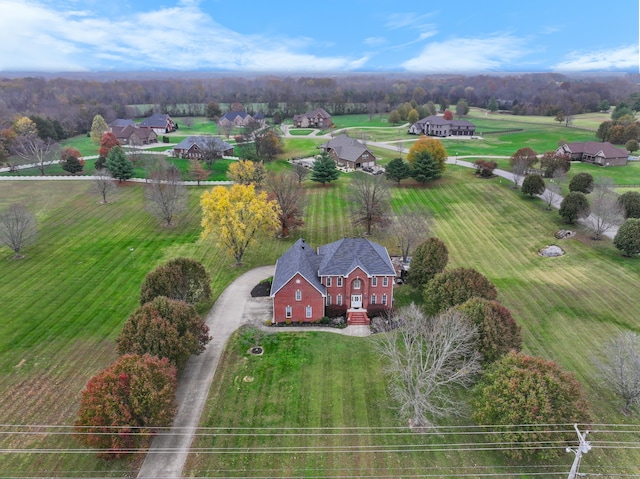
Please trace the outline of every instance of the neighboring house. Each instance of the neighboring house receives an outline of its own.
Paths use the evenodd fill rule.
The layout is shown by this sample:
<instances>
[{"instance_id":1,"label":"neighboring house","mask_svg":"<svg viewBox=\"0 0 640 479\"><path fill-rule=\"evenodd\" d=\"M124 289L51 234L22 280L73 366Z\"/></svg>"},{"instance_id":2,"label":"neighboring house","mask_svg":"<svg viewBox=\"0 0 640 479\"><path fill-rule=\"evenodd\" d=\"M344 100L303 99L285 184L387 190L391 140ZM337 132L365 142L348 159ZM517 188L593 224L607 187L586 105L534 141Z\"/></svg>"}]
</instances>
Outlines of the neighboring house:
<instances>
[{"instance_id":1,"label":"neighboring house","mask_svg":"<svg viewBox=\"0 0 640 479\"><path fill-rule=\"evenodd\" d=\"M261 125L264 124L264 115L258 114L254 117L247 113L242 111L231 111L222 116L218 122L221 127L244 127L255 121L259 122Z\"/></svg>"},{"instance_id":2,"label":"neighboring house","mask_svg":"<svg viewBox=\"0 0 640 479\"><path fill-rule=\"evenodd\" d=\"M173 156L181 158L194 159L203 159L206 151L213 151L215 156L219 157L228 156L233 156L234 152L234 147L217 137L211 136L189 136L173 147Z\"/></svg>"},{"instance_id":3,"label":"neighboring house","mask_svg":"<svg viewBox=\"0 0 640 479\"><path fill-rule=\"evenodd\" d=\"M113 131L113 128L123 128L129 126L136 126L135 122L133 120L129 119L116 119L107 126L109 126L111 131Z\"/></svg>"},{"instance_id":4,"label":"neighboring house","mask_svg":"<svg viewBox=\"0 0 640 479\"><path fill-rule=\"evenodd\" d=\"M332 119L329 113L327 113L323 108L317 108L302 114L294 115L293 120L293 126L299 128L329 128L332 124Z\"/></svg>"},{"instance_id":5,"label":"neighboring house","mask_svg":"<svg viewBox=\"0 0 640 479\"><path fill-rule=\"evenodd\" d=\"M471 136L475 135L475 125L469 121L465 120L446 120L441 116L432 115L422 119L410 126L408 133L413 134L443 137L454 136Z\"/></svg>"},{"instance_id":6,"label":"neighboring house","mask_svg":"<svg viewBox=\"0 0 640 479\"><path fill-rule=\"evenodd\" d=\"M141 128L135 125L128 125L123 127L111 126L111 130L121 145L139 146L156 143L158 142L158 135L153 129L147 128Z\"/></svg>"},{"instance_id":7,"label":"neighboring house","mask_svg":"<svg viewBox=\"0 0 640 479\"><path fill-rule=\"evenodd\" d=\"M348 324L369 324L369 314L379 314L391 308L393 303L393 289L396 273L386 248L365 238L346 238L320 247L316 251L301 238L279 258L277 262L270 295L273 301L273 323L292 322L314 322L328 315L334 316L346 314Z\"/></svg>"},{"instance_id":8,"label":"neighboring house","mask_svg":"<svg viewBox=\"0 0 640 479\"><path fill-rule=\"evenodd\" d=\"M365 168L373 168L376 164L376 157L367 147L364 143L359 140L350 137L345 134L342 134L321 145L320 148L331 156L338 166L348 167L352 169Z\"/></svg>"},{"instance_id":9,"label":"neighboring house","mask_svg":"<svg viewBox=\"0 0 640 479\"><path fill-rule=\"evenodd\" d=\"M167 114L154 114L141 122L138 126L142 128L148 128L153 130L157 134L163 134L172 132L178 129L177 125L171 117Z\"/></svg>"},{"instance_id":10,"label":"neighboring house","mask_svg":"<svg viewBox=\"0 0 640 479\"><path fill-rule=\"evenodd\" d=\"M571 159L603 166L622 166L627 164L628 158L628 153L625 149L619 148L608 142L576 142L564 144L555 151L561 154L568 154Z\"/></svg>"}]
</instances>

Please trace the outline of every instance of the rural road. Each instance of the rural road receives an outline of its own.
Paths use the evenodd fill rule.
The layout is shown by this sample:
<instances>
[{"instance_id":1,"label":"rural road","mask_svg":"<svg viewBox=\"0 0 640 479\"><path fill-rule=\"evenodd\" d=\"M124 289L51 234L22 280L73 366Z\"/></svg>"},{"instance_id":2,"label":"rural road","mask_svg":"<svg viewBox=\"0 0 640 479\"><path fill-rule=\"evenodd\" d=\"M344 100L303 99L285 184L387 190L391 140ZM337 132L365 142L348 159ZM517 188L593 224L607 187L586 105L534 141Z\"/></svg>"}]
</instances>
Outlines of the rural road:
<instances>
[{"instance_id":1,"label":"rural road","mask_svg":"<svg viewBox=\"0 0 640 479\"><path fill-rule=\"evenodd\" d=\"M274 265L252 269L233 281L219 297L207 316L206 321L213 338L203 353L191 357L180 377L177 393L178 410L172 427L156 436L153 441L137 477L142 478L180 478L196 429L199 424L201 416L220 357L230 336L243 324L243 313L253 287L261 281L273 275Z\"/></svg>"}]
</instances>

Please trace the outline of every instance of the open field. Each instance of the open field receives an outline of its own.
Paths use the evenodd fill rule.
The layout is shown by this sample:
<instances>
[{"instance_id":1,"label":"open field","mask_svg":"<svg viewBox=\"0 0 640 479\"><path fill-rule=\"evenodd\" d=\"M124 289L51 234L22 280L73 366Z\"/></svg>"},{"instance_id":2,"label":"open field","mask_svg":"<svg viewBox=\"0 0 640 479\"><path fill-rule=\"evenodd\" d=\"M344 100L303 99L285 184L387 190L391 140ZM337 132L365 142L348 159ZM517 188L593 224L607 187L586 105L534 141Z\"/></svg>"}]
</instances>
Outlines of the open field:
<instances>
[{"instance_id":1,"label":"open field","mask_svg":"<svg viewBox=\"0 0 640 479\"><path fill-rule=\"evenodd\" d=\"M325 187L308 182L309 199L304 228L289 241L268 240L248 251L245 266L238 268L212 242L199 240L199 195L205 188L190 188L190 209L175 229L161 228L143 208L143 186L123 184L113 205L99 205L85 182L3 182L0 188L0 211L12 201L22 201L37 212L41 233L37 244L25 250L27 258L15 262L6 248L0 251L0 395L0 424L71 425L74 419L80 392L87 379L115 359L115 339L124 321L137 305L138 288L146 273L168 258L185 255L202 261L210 272L216 297L240 273L255 266L272 263L299 236L314 246L359 233L349 222L346 195L349 177L343 174L338 182ZM378 359L367 340L312 332L299 335L284 334L270 342L263 358L246 358L242 339L228 349L213 387L203 425L224 428L245 426L258 433L264 428L357 427L354 436L345 436L345 431L304 437L213 436L199 440L202 447L244 447L238 451L217 455L204 452L190 457L191 474L231 477L230 468L245 476L283 476L291 473L320 477L347 475L361 476L374 468L395 477L419 474L443 474L443 467L459 466L472 475L478 472L530 477L544 469L508 465L499 453L443 449L450 442L481 442L462 435L435 437L372 429L380 427L402 427L389 405ZM498 287L501 301L511 309L524 331L525 351L554 359L576 374L588 393L597 423L630 423L633 419L617 413L611 394L602 388L593 374L592 357L607 338L624 329L640 331L637 312L640 308L638 260L624 259L609 241L591 242L584 235L557 243L552 233L565 226L556 211L546 212L541 201L524 199L505 182L476 179L470 170L450 166L443 179L428 187L415 187L409 179L393 189L393 208L398 212L414 209L432 212L436 233L449 247L450 266L472 266L488 276ZM138 460L105 462L86 454L0 454L0 470L6 476L56 475L121 476L136 470ZM640 455L635 449L605 449L602 440L623 440L638 443L638 434L610 436L595 429L590 437L595 447L583 460L582 472L599 472L599 467L614 465L637 474ZM77 448L70 436L47 434L40 436L0 436L0 448ZM326 447L351 445L373 449L395 445L400 452L356 453L272 452L274 446ZM323 141L304 138L286 139L284 158L318 152L314 147ZM536 250L554 242L565 248L567 255L553 259L539 257ZM588 167L618 174L620 179L636 177L636 163L624 169L605 169L576 164L571 168ZM555 461L557 474L565 474L573 457L569 454ZM397 292L402 302L420 296L403 285ZM247 454L246 448L264 446L271 454ZM389 240L375 236L376 240L394 250ZM464 420L446 425L467 425ZM409 452L412 444L423 449ZM440 445L439 451L423 451ZM287 168L281 162L272 168Z\"/></svg>"},{"instance_id":2,"label":"open field","mask_svg":"<svg viewBox=\"0 0 640 479\"><path fill-rule=\"evenodd\" d=\"M227 351L222 372L211 391L209 410L201 425L221 431L197 442L203 448L240 447L237 453L218 454L203 452L192 456L190 474L229 477L231 468L241 469L238 474L316 475L321 478L339 474L361 476L373 471L401 477L403 467L417 474L427 474L435 464L440 468L454 465L466 471L474 465L489 473L511 471L499 453L457 452L408 454L406 444L442 445L442 438L392 437L402 453L355 454L327 452L329 447L348 444L358 448L381 449L392 436L377 439L369 428L402 426L388 408L377 358L366 339L347 338L309 333L296 340L284 337L272 345L268 339L264 358L246 357L246 347L234 346ZM563 226L556 212L547 212L540 201L523 199L504 183L474 179L469 170L453 168L438 185L427 188L394 188L394 210L416 209L429 211L434 215L436 233L449 246L450 266L474 267L488 276L498 287L500 300L510 308L523 329L526 352L557 360L563 367L575 372L587 391L597 423L629 423L629 419L616 411L612 395L601 387L593 372L592 359L606 339L622 329L639 330L637 315L640 299L635 292L640 279L636 261L623 258L609 241L590 242L585 235L559 243L568 254L553 260L536 255L539 248L557 242L552 234ZM333 187L312 187L305 231L300 234L314 246L349 235L349 223L344 206L344 181ZM638 458L633 450L608 450L597 447L597 442L614 438L595 431L591 438L596 446L583 462L582 471L597 471L598 467L617 464L637 473ZM260 447L270 449L295 445L311 449L322 448L325 453L293 451L274 454L246 454ZM334 430L319 430L317 435L292 436L300 428L356 428L348 439ZM263 435L225 437L238 426ZM561 457L556 464L568 464L573 456ZM271 429L288 432L274 438ZM443 442L465 441L463 435ZM249 405L238 412L237 403ZM403 290L402 298L413 294Z\"/></svg>"}]
</instances>

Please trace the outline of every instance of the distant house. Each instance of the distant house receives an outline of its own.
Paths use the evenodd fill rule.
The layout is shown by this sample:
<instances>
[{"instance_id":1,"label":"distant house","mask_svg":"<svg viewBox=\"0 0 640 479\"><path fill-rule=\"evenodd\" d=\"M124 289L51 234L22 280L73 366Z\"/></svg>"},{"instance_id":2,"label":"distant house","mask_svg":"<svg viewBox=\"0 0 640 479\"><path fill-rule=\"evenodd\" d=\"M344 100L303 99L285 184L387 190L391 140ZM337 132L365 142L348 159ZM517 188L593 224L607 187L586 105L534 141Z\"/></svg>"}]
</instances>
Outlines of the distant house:
<instances>
[{"instance_id":1,"label":"distant house","mask_svg":"<svg viewBox=\"0 0 640 479\"><path fill-rule=\"evenodd\" d=\"M389 309L393 302L393 289L396 273L386 248L365 238L346 238L320 247L316 251L301 238L279 258L277 262L270 295L273 301L273 323L290 322L313 322L329 314L334 315L346 314L348 324L369 324L369 314L378 314Z\"/></svg>"},{"instance_id":2,"label":"distant house","mask_svg":"<svg viewBox=\"0 0 640 479\"><path fill-rule=\"evenodd\" d=\"M153 129L147 128L141 128L135 125L130 124L123 127L111 126L111 130L121 145L139 146L151 144L158 142L158 135Z\"/></svg>"},{"instance_id":3,"label":"distant house","mask_svg":"<svg viewBox=\"0 0 640 479\"><path fill-rule=\"evenodd\" d=\"M142 128L148 128L153 130L157 134L163 134L172 132L178 129L177 125L171 117L167 114L154 114L141 122L138 126Z\"/></svg>"},{"instance_id":4,"label":"distant house","mask_svg":"<svg viewBox=\"0 0 640 479\"><path fill-rule=\"evenodd\" d=\"M628 158L628 153L625 149L619 148L608 142L575 142L562 145L556 151L561 154L567 154L574 160L590 163L602 166L622 166L627 164Z\"/></svg>"},{"instance_id":5,"label":"distant house","mask_svg":"<svg viewBox=\"0 0 640 479\"><path fill-rule=\"evenodd\" d=\"M260 124L264 124L264 115L258 113L255 117L243 111L230 111L221 117L218 123L221 127L244 127L248 125L253 122L259 122Z\"/></svg>"},{"instance_id":6,"label":"distant house","mask_svg":"<svg viewBox=\"0 0 640 479\"><path fill-rule=\"evenodd\" d=\"M376 164L376 157L367 147L362 141L352 138L345 134L342 134L319 146L333 158L337 165L353 169L364 168L373 168Z\"/></svg>"},{"instance_id":7,"label":"distant house","mask_svg":"<svg viewBox=\"0 0 640 479\"><path fill-rule=\"evenodd\" d=\"M297 128L329 128L332 124L332 120L331 115L321 108L317 108L302 114L294 115L293 120L293 126Z\"/></svg>"},{"instance_id":8,"label":"distant house","mask_svg":"<svg viewBox=\"0 0 640 479\"><path fill-rule=\"evenodd\" d=\"M207 151L213 151L215 156L219 157L228 156L233 156L234 152L234 147L217 137L211 136L189 136L173 147L173 156L181 158L194 159L203 159Z\"/></svg>"},{"instance_id":9,"label":"distant house","mask_svg":"<svg viewBox=\"0 0 640 479\"><path fill-rule=\"evenodd\" d=\"M420 120L410 126L408 133L412 134L443 137L454 136L471 136L475 135L475 125L469 121L465 120L446 120L441 116L431 115Z\"/></svg>"},{"instance_id":10,"label":"distant house","mask_svg":"<svg viewBox=\"0 0 640 479\"><path fill-rule=\"evenodd\" d=\"M133 120L129 119L117 119L113 121L108 125L113 132L113 128L123 128L127 126L136 126L135 122Z\"/></svg>"}]
</instances>

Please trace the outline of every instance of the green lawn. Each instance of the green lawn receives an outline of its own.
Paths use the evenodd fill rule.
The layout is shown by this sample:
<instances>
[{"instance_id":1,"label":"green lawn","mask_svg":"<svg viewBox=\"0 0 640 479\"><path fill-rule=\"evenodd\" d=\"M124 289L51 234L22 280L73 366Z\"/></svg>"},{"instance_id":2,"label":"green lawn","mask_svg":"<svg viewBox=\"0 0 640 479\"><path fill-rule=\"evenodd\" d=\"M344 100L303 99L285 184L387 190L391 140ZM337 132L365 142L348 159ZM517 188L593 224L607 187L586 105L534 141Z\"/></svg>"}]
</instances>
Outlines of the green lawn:
<instances>
[{"instance_id":1,"label":"green lawn","mask_svg":"<svg viewBox=\"0 0 640 479\"><path fill-rule=\"evenodd\" d=\"M306 136L311 134L311 133L315 131L316 130L310 129L295 129L291 128L293 129L289 129L289 133L294 136Z\"/></svg>"},{"instance_id":2,"label":"green lawn","mask_svg":"<svg viewBox=\"0 0 640 479\"><path fill-rule=\"evenodd\" d=\"M115 203L101 206L86 182L1 182L0 210L19 200L36 212L40 227L39 242L25 250L26 258L15 262L6 248L0 251L0 424L70 425L73 421L81 390L86 381L115 358L115 339L125 319L136 307L140 284L148 271L169 258L185 255L202 261L210 273L215 297L237 276L251 267L273 263L298 236L315 246L360 233L349 222L347 194L349 175L344 175L328 186L307 182L308 202L304 227L289 240L265 240L248 251L243 268L239 268L211 242L200 239L198 198L205 188L190 188L190 207L176 228L164 229L144 210L142 185L121 184ZM236 427L264 428L357 427L354 435L250 436L215 435L197 442L203 447L245 447L226 454L196 453L190 458L188 475L232 477L231 468L246 476L284 476L294 474L321 477L349 475L360 477L375 469L394 477L421 474L443 475L453 465L459 471L496 473L517 470L526 478L528 470L506 463L498 452L432 451L408 452L410 444L432 448L454 440L394 431L377 435L375 427L402 427L391 409L378 359L366 340L312 332L301 335L281 334L270 342L263 358L247 358L241 338L228 349L214 383L203 425L228 429ZM509 307L523 329L525 351L554 359L579 376L593 407L596 423L628 423L631 419L616 412L611 394L602 388L593 372L592 357L609 337L622 329L638 330L640 260L623 258L608 240L594 243L581 234L576 239L557 241L552 233L564 227L556 211L546 212L541 201L524 199L505 182L475 179L471 170L450 166L442 180L423 188L409 179L393 189L393 209L398 212L415 209L432 213L435 232L449 247L450 266L474 267L489 277L498 287L500 300ZM6 476L63 475L121 476L135 474L137 461L103 462L88 454L0 454L0 469ZM597 430L592 433L594 448L583 460L582 472L598 466L640 464L640 455L633 449L603 449L600 441L624 439L637 442L637 437L610 436ZM268 449L293 444L321 447L350 445L375 449L396 444L401 452L351 453L328 450L321 454L302 453L247 454L246 448L261 445ZM70 436L49 434L40 436L1 436L0 448L77 448ZM285 158L313 154L321 140L287 137ZM558 243L568 254L554 259L538 257L538 248ZM636 177L637 164L609 170L622 179ZM420 299L420 294L403 285L398 291L399 302ZM395 252L392 240L378 236L373 238ZM564 472L573 455L558 459ZM269 168L286 168L285 163L275 162ZM464 419L446 425L468 425Z\"/></svg>"},{"instance_id":3,"label":"green lawn","mask_svg":"<svg viewBox=\"0 0 640 479\"><path fill-rule=\"evenodd\" d=\"M552 233L564 227L556 211L546 212L541 201L525 199L503 182L475 179L470 170L451 167L443 180L428 187L394 187L394 211L417 209L432 212L436 233L449 247L450 267L463 266L477 268L497 285L500 300L510 308L523 330L525 352L556 360L579 377L592 404L596 423L626 423L629 419L617 412L612 395L599 385L591 360L605 340L621 330L640 330L636 312L640 306L640 298L636 293L640 278L637 260L623 258L610 241L592 242L584 235L558 243ZM232 345L226 353L222 372L211 389L208 410L201 424L221 432L199 440L197 446L205 448L241 447L236 453L202 452L191 456L189 475L229 476L231 467L246 475L259 470L278 470L278 474L329 477L337 472L358 477L374 471L398 477L402 468L409 468L417 474L427 474L435 465L443 475L452 467L471 472L503 473L511 470L499 453L460 452L409 454L401 444L402 454L389 452L349 454L345 452L302 454L296 451L268 455L246 453L258 447L276 448L294 444L310 448L347 444L346 439L329 431L318 436L293 437L297 428L322 427L328 428L349 427L357 428L347 442L356 448L383 447L385 440L436 447L443 438L425 437L408 433L409 437L376 437L365 428L402 427L386 400L379 361L367 340L309 333L293 339L281 334L275 344L268 343L263 358L246 357L246 346ZM314 246L358 233L350 225L345 202L346 178L329 187L311 186L305 229L299 234ZM634 466L640 460L634 451L596 448L583 460L583 469L614 464ZM558 244L568 253L559 259L541 258L536 251L549 244ZM421 297L405 285L398 290L402 301ZM239 426L261 435L225 436ZM597 432L590 437L594 441L612 440L612 436ZM383 238L375 238L394 252L393 244ZM275 437L269 428L293 433ZM469 425L468 421L442 423L446 425ZM448 442L466 439L454 436Z\"/></svg>"}]
</instances>

